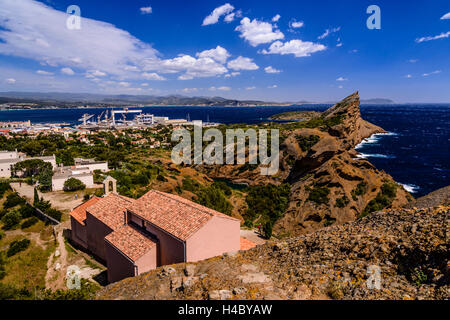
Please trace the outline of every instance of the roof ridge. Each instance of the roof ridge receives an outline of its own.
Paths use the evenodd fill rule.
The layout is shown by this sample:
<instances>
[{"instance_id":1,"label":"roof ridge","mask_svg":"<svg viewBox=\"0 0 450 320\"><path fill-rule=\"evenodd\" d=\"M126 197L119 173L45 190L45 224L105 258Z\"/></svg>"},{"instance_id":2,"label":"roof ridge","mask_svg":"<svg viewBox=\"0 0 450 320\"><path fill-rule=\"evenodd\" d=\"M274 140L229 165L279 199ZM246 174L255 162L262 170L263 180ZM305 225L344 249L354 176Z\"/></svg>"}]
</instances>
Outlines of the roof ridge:
<instances>
[{"instance_id":1,"label":"roof ridge","mask_svg":"<svg viewBox=\"0 0 450 320\"><path fill-rule=\"evenodd\" d=\"M207 213L208 215L213 216L213 214L204 209L198 208L197 206L193 206L191 203L191 201L186 200L188 199L181 198L187 201L185 202L187 203L180 201L180 199L175 198L175 195L166 193L156 190L152 190L166 197L174 200L178 202L189 206L200 211ZM217 211L216 210L208 208L209 209L215 211ZM174 196L174 198L173 198L168 195ZM199 204L199 206L205 207L203 206Z\"/></svg>"},{"instance_id":2,"label":"roof ridge","mask_svg":"<svg viewBox=\"0 0 450 320\"><path fill-rule=\"evenodd\" d=\"M199 204L176 195L167 193L157 190L152 190L150 191L154 191L166 197L174 200L185 205L187 205L202 212L204 212L211 216L220 217L229 219L234 220L238 220L238 219L228 216L218 211ZM213 211L218 213L218 215L208 211L209 210ZM187 202L184 202L177 198L181 198ZM197 206L191 205L195 203L195 204L199 205ZM202 208L206 208L207 210L203 209L202 210ZM173 196L174 197L169 197L169 196ZM198 206L203 207L199 208Z\"/></svg>"}]
</instances>

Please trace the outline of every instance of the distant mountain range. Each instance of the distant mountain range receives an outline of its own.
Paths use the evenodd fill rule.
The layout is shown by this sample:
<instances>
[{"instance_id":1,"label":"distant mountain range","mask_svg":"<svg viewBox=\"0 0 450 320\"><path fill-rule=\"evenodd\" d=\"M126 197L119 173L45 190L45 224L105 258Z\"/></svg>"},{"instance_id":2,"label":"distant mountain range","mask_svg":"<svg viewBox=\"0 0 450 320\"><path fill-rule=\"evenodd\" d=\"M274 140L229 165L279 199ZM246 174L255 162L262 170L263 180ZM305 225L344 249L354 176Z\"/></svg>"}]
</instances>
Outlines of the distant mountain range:
<instances>
[{"instance_id":1,"label":"distant mountain range","mask_svg":"<svg viewBox=\"0 0 450 320\"><path fill-rule=\"evenodd\" d=\"M158 96L152 95L112 95L85 93L70 93L48 92L43 93L35 92L0 92L0 104L8 103L17 104L22 104L27 103L34 104L33 107L45 107L49 106L64 107L69 107L91 105L96 104L102 106L113 105L117 106L130 105L178 106L282 106L308 104L314 104L318 102L305 101L289 102L275 102L255 100L244 100L228 99L221 97L206 97L202 96L194 97L179 95ZM361 100L361 104L389 104L394 103L393 100L377 98L375 99ZM325 104L333 104L336 102L328 102Z\"/></svg>"},{"instance_id":2,"label":"distant mountain range","mask_svg":"<svg viewBox=\"0 0 450 320\"><path fill-rule=\"evenodd\" d=\"M34 103L40 105L78 105L80 106L90 104L113 105L149 105L172 106L258 106L269 105L273 106L282 105L291 105L291 103L268 102L255 100L242 100L228 99L220 97L190 97L179 95L160 96L144 95L108 95L85 93L57 93L51 92L47 93L25 92L4 92L0 94L0 103Z\"/></svg>"}]
</instances>

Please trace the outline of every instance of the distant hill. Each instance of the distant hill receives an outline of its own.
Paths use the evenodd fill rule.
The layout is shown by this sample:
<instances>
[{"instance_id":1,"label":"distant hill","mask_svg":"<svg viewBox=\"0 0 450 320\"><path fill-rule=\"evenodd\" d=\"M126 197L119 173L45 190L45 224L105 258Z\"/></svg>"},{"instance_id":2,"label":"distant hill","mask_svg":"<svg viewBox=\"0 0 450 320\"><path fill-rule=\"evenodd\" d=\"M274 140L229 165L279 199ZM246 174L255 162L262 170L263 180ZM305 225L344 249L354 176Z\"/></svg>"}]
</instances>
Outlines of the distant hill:
<instances>
[{"instance_id":1,"label":"distant hill","mask_svg":"<svg viewBox=\"0 0 450 320\"><path fill-rule=\"evenodd\" d=\"M144 105L159 105L164 106L168 105L185 106L238 106L289 105L289 103L283 103L269 102L254 100L244 100L228 99L220 97L191 97L179 95L160 96L146 95L108 95L85 93L65 93L49 92L45 93L29 92L4 92L0 94L0 103L35 103L41 105L63 104L82 105L90 104L127 105L133 104Z\"/></svg>"},{"instance_id":2,"label":"distant hill","mask_svg":"<svg viewBox=\"0 0 450 320\"><path fill-rule=\"evenodd\" d=\"M394 104L395 102L393 100L381 98L375 98L371 99L362 99L360 103L363 104Z\"/></svg>"}]
</instances>

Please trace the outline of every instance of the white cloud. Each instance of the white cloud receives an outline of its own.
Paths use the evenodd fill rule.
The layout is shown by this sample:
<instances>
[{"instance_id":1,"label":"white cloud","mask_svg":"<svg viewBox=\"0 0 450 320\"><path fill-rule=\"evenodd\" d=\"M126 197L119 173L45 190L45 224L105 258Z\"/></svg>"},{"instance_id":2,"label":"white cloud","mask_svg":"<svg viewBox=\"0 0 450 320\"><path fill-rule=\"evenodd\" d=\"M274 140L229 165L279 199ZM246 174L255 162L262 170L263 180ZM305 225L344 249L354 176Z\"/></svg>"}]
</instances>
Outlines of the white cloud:
<instances>
[{"instance_id":1,"label":"white cloud","mask_svg":"<svg viewBox=\"0 0 450 320\"><path fill-rule=\"evenodd\" d=\"M129 87L131 84L128 82L122 82L124 81L118 83L118 85L122 87Z\"/></svg>"},{"instance_id":2,"label":"white cloud","mask_svg":"<svg viewBox=\"0 0 450 320\"><path fill-rule=\"evenodd\" d=\"M346 81L349 79L342 77L340 77L335 80L337 81Z\"/></svg>"},{"instance_id":3,"label":"white cloud","mask_svg":"<svg viewBox=\"0 0 450 320\"><path fill-rule=\"evenodd\" d=\"M151 14L152 12L152 7L150 6L146 7L141 7L140 10L141 14Z\"/></svg>"},{"instance_id":4,"label":"white cloud","mask_svg":"<svg viewBox=\"0 0 450 320\"><path fill-rule=\"evenodd\" d=\"M323 34L318 37L318 39L323 39L329 36L330 34L340 31L341 27L336 27L338 28L326 29L326 30Z\"/></svg>"},{"instance_id":5,"label":"white cloud","mask_svg":"<svg viewBox=\"0 0 450 320\"><path fill-rule=\"evenodd\" d=\"M104 72L99 70L88 70L85 74L86 78L88 78L103 77L107 76L107 73Z\"/></svg>"},{"instance_id":6,"label":"white cloud","mask_svg":"<svg viewBox=\"0 0 450 320\"><path fill-rule=\"evenodd\" d=\"M251 21L246 17L241 20L239 27L238 25L235 30L241 32L240 37L248 41L250 45L255 47L261 44L270 43L276 40L280 39L284 39L284 34L280 31L273 28L275 28L272 24L267 22L259 21L255 19Z\"/></svg>"},{"instance_id":7,"label":"white cloud","mask_svg":"<svg viewBox=\"0 0 450 320\"><path fill-rule=\"evenodd\" d=\"M292 40L284 43L280 41L273 42L269 49L270 50L262 50L261 53L266 54L282 54L280 55L292 54L296 57L305 57L309 56L313 53L327 49L325 48L327 47L321 44L306 41L298 40Z\"/></svg>"},{"instance_id":8,"label":"white cloud","mask_svg":"<svg viewBox=\"0 0 450 320\"><path fill-rule=\"evenodd\" d=\"M266 73L273 74L277 74L282 72L282 71L272 67L273 66L269 66L264 69Z\"/></svg>"},{"instance_id":9,"label":"white cloud","mask_svg":"<svg viewBox=\"0 0 450 320\"><path fill-rule=\"evenodd\" d=\"M163 81L167 79L166 78L157 74L158 73L150 73L144 72L143 74L142 72L142 77L147 80Z\"/></svg>"},{"instance_id":10,"label":"white cloud","mask_svg":"<svg viewBox=\"0 0 450 320\"><path fill-rule=\"evenodd\" d=\"M181 90L181 91L185 93L189 93L198 92L198 88L185 88Z\"/></svg>"},{"instance_id":11,"label":"white cloud","mask_svg":"<svg viewBox=\"0 0 450 320\"><path fill-rule=\"evenodd\" d=\"M257 88L254 86L250 86L252 87L247 87L246 90L253 90Z\"/></svg>"},{"instance_id":12,"label":"white cloud","mask_svg":"<svg viewBox=\"0 0 450 320\"><path fill-rule=\"evenodd\" d=\"M338 88L341 89L344 87L341 85L339 85Z\"/></svg>"},{"instance_id":13,"label":"white cloud","mask_svg":"<svg viewBox=\"0 0 450 320\"><path fill-rule=\"evenodd\" d=\"M441 73L441 70L437 70L429 73L424 73L423 75L424 77L428 77L428 76Z\"/></svg>"},{"instance_id":14,"label":"white cloud","mask_svg":"<svg viewBox=\"0 0 450 320\"><path fill-rule=\"evenodd\" d=\"M203 20L202 26L210 25L212 24L216 24L221 16L224 15L231 13L234 9L234 8L231 4L227 3L223 5L214 9L212 13Z\"/></svg>"},{"instance_id":15,"label":"white cloud","mask_svg":"<svg viewBox=\"0 0 450 320\"><path fill-rule=\"evenodd\" d=\"M231 88L227 86L215 87L213 86L208 89L211 91L230 91L231 89Z\"/></svg>"},{"instance_id":16,"label":"white cloud","mask_svg":"<svg viewBox=\"0 0 450 320\"><path fill-rule=\"evenodd\" d=\"M410 59L409 62L411 63L415 63L419 61L418 59Z\"/></svg>"},{"instance_id":17,"label":"white cloud","mask_svg":"<svg viewBox=\"0 0 450 320\"><path fill-rule=\"evenodd\" d=\"M290 27L296 29L296 28L300 28L304 26L304 22L302 21L297 21L293 20L295 21L289 23Z\"/></svg>"},{"instance_id":18,"label":"white cloud","mask_svg":"<svg viewBox=\"0 0 450 320\"><path fill-rule=\"evenodd\" d=\"M85 69L106 70L111 74L124 75L123 67L128 64L134 65L145 59L156 59L158 52L149 45L140 41L126 31L117 28L111 24L83 17L81 30L70 30L65 27L68 14L54 9L40 2L31 0L23 0L21 1L2 1L2 10L0 10L0 26L2 30L0 34L0 54L17 56L32 59L53 66L63 65L80 67L80 62Z\"/></svg>"},{"instance_id":19,"label":"white cloud","mask_svg":"<svg viewBox=\"0 0 450 320\"><path fill-rule=\"evenodd\" d=\"M235 12L231 13L225 16L224 21L228 23L229 23L233 21L234 21L235 17L235 13L233 13Z\"/></svg>"},{"instance_id":20,"label":"white cloud","mask_svg":"<svg viewBox=\"0 0 450 320\"><path fill-rule=\"evenodd\" d=\"M269 89L274 89L279 87L276 85L271 85L273 86L268 86Z\"/></svg>"},{"instance_id":21,"label":"white cloud","mask_svg":"<svg viewBox=\"0 0 450 320\"><path fill-rule=\"evenodd\" d=\"M405 78L409 78L407 79L412 78L412 75L411 74L407 74L406 76L405 74Z\"/></svg>"},{"instance_id":22,"label":"white cloud","mask_svg":"<svg viewBox=\"0 0 450 320\"><path fill-rule=\"evenodd\" d=\"M51 72L50 72L42 70L37 70L36 73L42 75L48 75L46 76L50 75L52 75L55 73Z\"/></svg>"},{"instance_id":23,"label":"white cloud","mask_svg":"<svg viewBox=\"0 0 450 320\"><path fill-rule=\"evenodd\" d=\"M277 22L280 20L281 16L278 14L276 14L272 19L273 22Z\"/></svg>"},{"instance_id":24,"label":"white cloud","mask_svg":"<svg viewBox=\"0 0 450 320\"><path fill-rule=\"evenodd\" d=\"M147 68L160 70L161 73L171 73L186 72L177 78L180 80L189 80L198 77L212 77L227 73L229 71L224 66L213 59L209 57L204 57L196 58L189 55L179 55L177 58L158 61L153 61L145 67Z\"/></svg>"},{"instance_id":25,"label":"white cloud","mask_svg":"<svg viewBox=\"0 0 450 320\"><path fill-rule=\"evenodd\" d=\"M444 15L439 19L443 20L450 19L450 12Z\"/></svg>"},{"instance_id":26,"label":"white cloud","mask_svg":"<svg viewBox=\"0 0 450 320\"><path fill-rule=\"evenodd\" d=\"M226 49L220 46L218 46L214 49L206 50L196 54L197 57L202 58L210 58L223 64L227 61L227 59L231 56Z\"/></svg>"},{"instance_id":27,"label":"white cloud","mask_svg":"<svg viewBox=\"0 0 450 320\"><path fill-rule=\"evenodd\" d=\"M229 61L227 65L229 69L236 70L255 70L259 69L259 66L254 63L253 59L240 56L239 57L233 60Z\"/></svg>"},{"instance_id":28,"label":"white cloud","mask_svg":"<svg viewBox=\"0 0 450 320\"><path fill-rule=\"evenodd\" d=\"M141 83L141 86L143 87L147 87L150 85L147 83Z\"/></svg>"},{"instance_id":29,"label":"white cloud","mask_svg":"<svg viewBox=\"0 0 450 320\"><path fill-rule=\"evenodd\" d=\"M343 44L340 42L336 44L336 47L341 47Z\"/></svg>"},{"instance_id":30,"label":"white cloud","mask_svg":"<svg viewBox=\"0 0 450 320\"><path fill-rule=\"evenodd\" d=\"M61 73L67 75L74 75L75 73L71 68L65 67L61 69Z\"/></svg>"},{"instance_id":31,"label":"white cloud","mask_svg":"<svg viewBox=\"0 0 450 320\"><path fill-rule=\"evenodd\" d=\"M12 78L9 78L5 80L7 82L5 83L11 84L15 84L16 83L16 79Z\"/></svg>"},{"instance_id":32,"label":"white cloud","mask_svg":"<svg viewBox=\"0 0 450 320\"><path fill-rule=\"evenodd\" d=\"M418 43L430 41L440 39L446 38L450 37L450 31L447 31L449 32L439 34L439 35L434 36L430 36L418 38L415 41Z\"/></svg>"}]
</instances>

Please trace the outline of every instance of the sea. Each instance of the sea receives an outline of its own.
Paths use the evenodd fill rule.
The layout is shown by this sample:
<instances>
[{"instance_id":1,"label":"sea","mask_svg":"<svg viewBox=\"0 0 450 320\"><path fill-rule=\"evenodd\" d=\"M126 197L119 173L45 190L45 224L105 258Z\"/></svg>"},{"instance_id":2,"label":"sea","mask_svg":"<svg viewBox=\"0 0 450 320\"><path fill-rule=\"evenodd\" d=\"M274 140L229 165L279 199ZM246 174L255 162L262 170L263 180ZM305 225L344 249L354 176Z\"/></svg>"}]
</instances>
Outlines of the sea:
<instances>
[{"instance_id":1,"label":"sea","mask_svg":"<svg viewBox=\"0 0 450 320\"><path fill-rule=\"evenodd\" d=\"M416 197L422 196L439 188L450 185L450 104L390 104L388 105L361 105L361 112L364 119L385 129L389 133L373 135L355 148L359 153L359 157L369 159L379 170L384 170ZM186 106L140 107L144 113L150 113L156 116L166 116L172 119L180 118L228 124L235 123L257 124L268 120L270 116L278 113L302 110L324 111L331 105L315 105L244 107L208 107ZM96 108L81 108L77 109L0 110L0 121L20 121L29 120L33 123L66 123L74 125L79 123L78 119L85 113L100 115L104 109Z\"/></svg>"}]
</instances>

